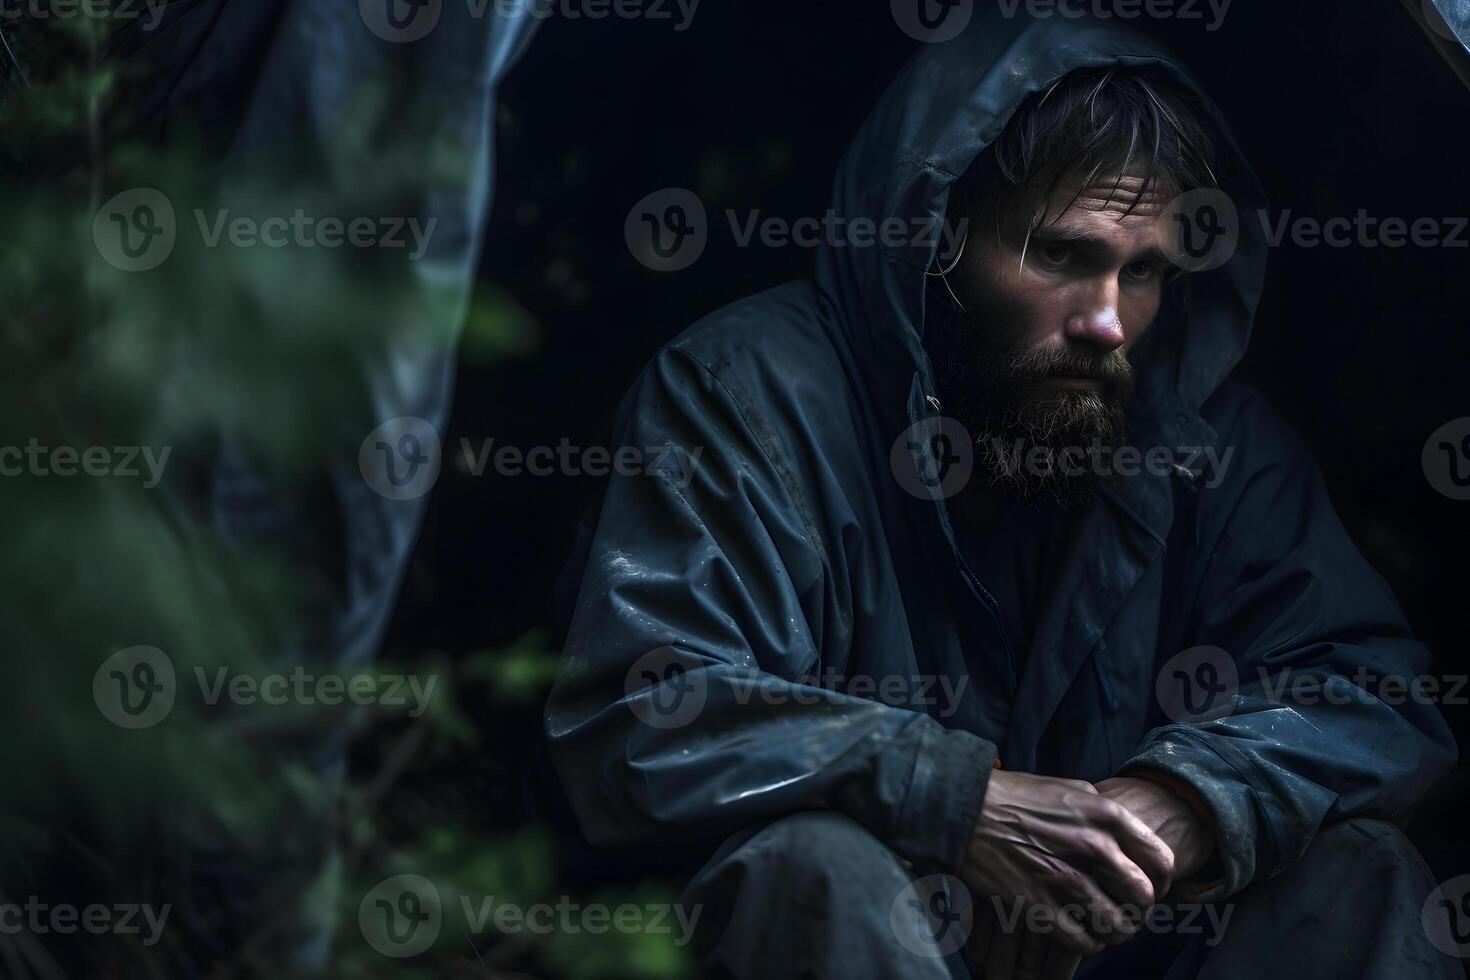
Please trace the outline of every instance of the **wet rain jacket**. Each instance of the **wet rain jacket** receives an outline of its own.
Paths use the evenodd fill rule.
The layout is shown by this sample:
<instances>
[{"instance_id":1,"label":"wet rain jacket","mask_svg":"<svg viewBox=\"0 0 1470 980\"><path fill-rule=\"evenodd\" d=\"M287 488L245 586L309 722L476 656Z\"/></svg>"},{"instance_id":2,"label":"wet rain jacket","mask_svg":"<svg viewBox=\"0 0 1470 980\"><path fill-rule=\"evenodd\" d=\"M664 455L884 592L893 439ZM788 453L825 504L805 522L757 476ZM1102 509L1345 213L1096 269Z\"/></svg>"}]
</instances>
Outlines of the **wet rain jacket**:
<instances>
[{"instance_id":1,"label":"wet rain jacket","mask_svg":"<svg viewBox=\"0 0 1470 980\"><path fill-rule=\"evenodd\" d=\"M619 407L616 443L703 451L691 470L613 478L590 538L574 560L582 582L545 723L557 769L585 834L595 843L651 847L713 843L744 825L804 810L837 810L853 818L918 867L957 870L998 755L1009 769L1096 780L1140 766L1171 773L1196 789L1212 813L1226 874L1216 899L1292 865L1324 823L1362 815L1400 821L1454 758L1453 742L1434 707L1378 696L1349 677L1421 676L1431 665L1391 593L1344 532L1310 453L1257 392L1229 376L1245 350L1267 263L1262 230L1247 220L1230 262L1192 277L1189 311L1161 314L1158 353L1140 369L1129 442L1140 447L1234 449L1222 478L1187 469L1104 479L1087 506L1057 522L1045 547L1058 555L1029 650L1013 659L996 657L995 616L961 561L944 502L906 493L889 462L896 439L940 410L922 339L933 241L820 250L814 276L737 302L701 321L658 352ZM1164 51L1114 27L1055 19L979 20L961 37L920 50L868 118L839 166L832 207L845 218L942 219L951 187L1027 96L1076 68L1158 64L1197 87ZM1161 663L1205 643L1228 651L1241 680L1227 716L1175 724L1161 711L1154 687ZM959 701L898 705L808 685L818 676L945 679ZM1228 136L1216 176L1244 214L1264 204L1261 189ZM687 724L653 725L677 684L703 699ZM1305 678L1327 685L1318 699L1270 697L1276 683ZM657 650L684 669L639 670Z\"/></svg>"}]
</instances>

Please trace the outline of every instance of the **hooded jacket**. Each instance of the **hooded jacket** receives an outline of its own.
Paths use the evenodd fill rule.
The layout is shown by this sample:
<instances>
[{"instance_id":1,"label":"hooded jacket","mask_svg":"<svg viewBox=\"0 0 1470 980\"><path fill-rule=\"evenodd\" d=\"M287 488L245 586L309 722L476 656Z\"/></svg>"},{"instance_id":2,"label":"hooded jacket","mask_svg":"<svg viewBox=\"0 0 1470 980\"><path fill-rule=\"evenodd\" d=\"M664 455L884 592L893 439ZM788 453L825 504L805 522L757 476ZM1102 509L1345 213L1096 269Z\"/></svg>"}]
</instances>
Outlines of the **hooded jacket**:
<instances>
[{"instance_id":1,"label":"hooded jacket","mask_svg":"<svg viewBox=\"0 0 1470 980\"><path fill-rule=\"evenodd\" d=\"M616 445L676 447L694 466L612 478L593 532L573 562L582 582L545 722L554 762L585 834L595 843L638 846L711 845L742 826L804 810L837 810L855 819L916 867L957 871L998 757L1008 769L1094 780L1146 766L1194 788L1212 816L1225 872L1212 900L1291 866L1325 822L1363 815L1401 821L1456 753L1438 711L1411 698L1376 697L1373 678L1421 676L1431 665L1389 590L1345 534L1308 450L1255 391L1229 376L1246 349L1268 253L1260 227L1246 220L1230 261L1191 278L1188 308L1167 302L1130 411L1131 445L1234 452L1209 480L1190 464L1101 479L1090 502L1055 523L1045 546L1056 557L1033 639L1024 656L999 658L988 599L960 558L944 500L909 494L896 476L906 435L936 424L942 410L922 340L935 235L867 247L822 245L813 276L734 303L694 325L655 356L619 407ZM1198 91L1186 71L1152 43L1110 25L1057 19L981 19L980 11L963 35L919 50L862 126L836 173L832 210L845 218L940 223L953 185L1028 97L1077 68L1156 65ZM1215 712L1176 721L1164 713L1155 682L1169 658L1203 645L1220 648L1240 681ZM1217 177L1242 214L1264 205L1262 192L1215 109L1204 99L1222 145ZM812 678L916 679L898 699ZM1318 686L1315 698L1280 694L1281 681Z\"/></svg>"}]
</instances>

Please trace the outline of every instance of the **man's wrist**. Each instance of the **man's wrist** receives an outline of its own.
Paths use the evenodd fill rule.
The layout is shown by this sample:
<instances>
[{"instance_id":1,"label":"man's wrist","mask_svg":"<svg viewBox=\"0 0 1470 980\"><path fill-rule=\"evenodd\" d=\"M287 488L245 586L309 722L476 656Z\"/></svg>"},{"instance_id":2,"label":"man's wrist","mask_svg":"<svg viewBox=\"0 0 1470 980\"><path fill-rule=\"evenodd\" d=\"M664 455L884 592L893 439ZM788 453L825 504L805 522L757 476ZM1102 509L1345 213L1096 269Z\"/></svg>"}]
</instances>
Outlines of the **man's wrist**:
<instances>
[{"instance_id":1,"label":"man's wrist","mask_svg":"<svg viewBox=\"0 0 1470 980\"><path fill-rule=\"evenodd\" d=\"M1145 767L1140 767L1127 772L1125 776L1145 780L1165 787L1188 804L1213 833L1215 827L1213 815L1197 790L1190 784L1169 773Z\"/></svg>"},{"instance_id":2,"label":"man's wrist","mask_svg":"<svg viewBox=\"0 0 1470 980\"><path fill-rule=\"evenodd\" d=\"M1133 778L1159 786L1181 801L1193 811L1210 842L1203 864L1185 877L1186 887L1191 892L1209 888L1225 877L1215 820L1210 809L1199 792L1189 783L1170 773L1146 767L1138 767L1128 771L1123 778Z\"/></svg>"}]
</instances>

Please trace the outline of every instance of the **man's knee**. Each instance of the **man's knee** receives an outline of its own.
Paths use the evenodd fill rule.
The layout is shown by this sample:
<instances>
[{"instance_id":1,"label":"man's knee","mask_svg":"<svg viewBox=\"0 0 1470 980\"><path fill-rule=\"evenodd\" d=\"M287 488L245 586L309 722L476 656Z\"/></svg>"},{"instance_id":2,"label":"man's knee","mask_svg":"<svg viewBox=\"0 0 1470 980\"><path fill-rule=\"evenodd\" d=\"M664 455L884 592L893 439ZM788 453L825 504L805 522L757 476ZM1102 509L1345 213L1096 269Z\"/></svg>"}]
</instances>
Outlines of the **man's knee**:
<instances>
[{"instance_id":1,"label":"man's knee","mask_svg":"<svg viewBox=\"0 0 1470 980\"><path fill-rule=\"evenodd\" d=\"M1260 975L1358 977L1437 977L1464 976L1458 964L1433 948L1421 922L1421 909L1434 888L1433 878L1416 849L1398 827L1378 819L1350 819L1322 825L1300 859L1280 874L1253 884L1230 901L1233 910L1224 939L1199 974L1203 979Z\"/></svg>"},{"instance_id":2,"label":"man's knee","mask_svg":"<svg viewBox=\"0 0 1470 980\"><path fill-rule=\"evenodd\" d=\"M765 980L789 977L875 977L948 978L952 975L944 960L917 951L923 943L905 940L916 927L911 919L891 920L895 904L909 897L912 872L899 857L861 824L832 812L802 812L732 837L688 885L682 903L701 909L694 945L702 976L723 977L759 975Z\"/></svg>"},{"instance_id":3,"label":"man's knee","mask_svg":"<svg viewBox=\"0 0 1470 980\"><path fill-rule=\"evenodd\" d=\"M779 882L786 893L812 900L825 895L836 884L847 897L891 887L895 894L910 880L900 859L868 830L850 818L837 813L813 811L783 817L763 826L719 862L739 867L741 879L750 885L762 881Z\"/></svg>"}]
</instances>

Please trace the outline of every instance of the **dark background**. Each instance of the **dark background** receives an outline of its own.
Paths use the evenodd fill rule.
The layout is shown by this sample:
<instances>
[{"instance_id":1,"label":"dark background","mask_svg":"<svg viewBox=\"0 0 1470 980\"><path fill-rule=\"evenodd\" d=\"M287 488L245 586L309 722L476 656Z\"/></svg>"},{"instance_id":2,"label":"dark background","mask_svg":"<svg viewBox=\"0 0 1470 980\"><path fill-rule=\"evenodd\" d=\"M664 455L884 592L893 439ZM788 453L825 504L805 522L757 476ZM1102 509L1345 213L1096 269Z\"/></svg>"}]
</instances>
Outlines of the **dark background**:
<instances>
[{"instance_id":1,"label":"dark background","mask_svg":"<svg viewBox=\"0 0 1470 980\"><path fill-rule=\"evenodd\" d=\"M446 445L446 463L392 628L388 650L430 647L453 655L523 642L553 644L554 580L570 548L578 515L598 500L599 483L587 477L471 477L453 467L460 437L514 446L607 445L614 405L653 352L694 320L728 302L809 272L810 250L736 246L722 216L726 207L792 219L825 212L835 163L869 108L915 46L878 2L723 3L704 0L687 31L675 33L673 20L550 20L502 88L496 197L482 273L514 307L518 354L491 359L466 350ZM1267 288L1243 375L1259 385L1313 447L1343 521L1364 553L1392 586L1417 632L1436 652L1435 674L1463 674L1470 505L1435 493L1419 463L1424 441L1444 422L1470 414L1470 324L1464 292L1470 249L1296 247L1288 242L1271 254ZM1286 208L1302 217L1442 218L1470 213L1465 187L1470 97L1397 4L1235 1L1220 31L1207 33L1202 20L1138 24L1166 36L1225 110L1279 217ZM711 215L709 248L692 268L662 275L640 265L624 246L623 223L635 201L673 185L695 190ZM476 765L482 801L499 821L516 823L538 806L527 777L539 738L539 711L486 706L479 721L492 735ZM1411 830L1440 879L1470 871L1461 825L1470 788L1458 770L1421 809ZM1445 707L1460 741L1470 728L1470 707Z\"/></svg>"}]
</instances>

